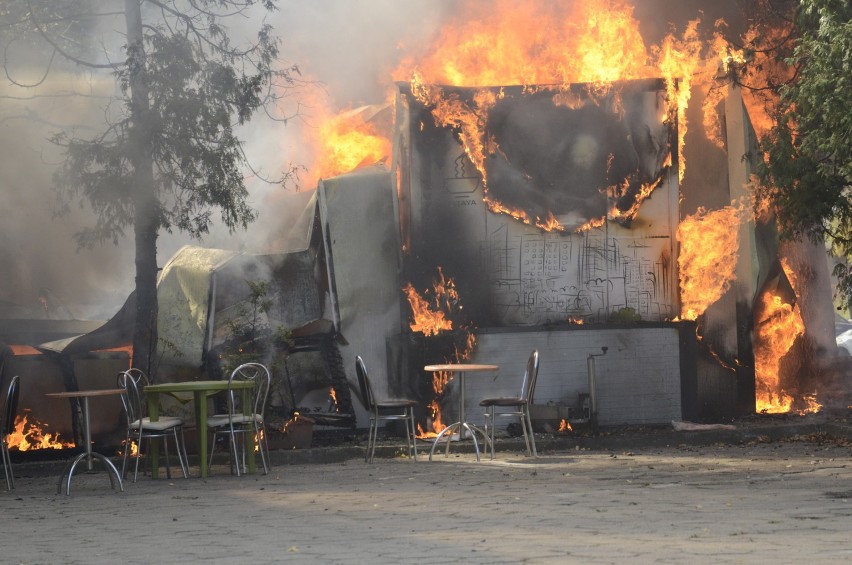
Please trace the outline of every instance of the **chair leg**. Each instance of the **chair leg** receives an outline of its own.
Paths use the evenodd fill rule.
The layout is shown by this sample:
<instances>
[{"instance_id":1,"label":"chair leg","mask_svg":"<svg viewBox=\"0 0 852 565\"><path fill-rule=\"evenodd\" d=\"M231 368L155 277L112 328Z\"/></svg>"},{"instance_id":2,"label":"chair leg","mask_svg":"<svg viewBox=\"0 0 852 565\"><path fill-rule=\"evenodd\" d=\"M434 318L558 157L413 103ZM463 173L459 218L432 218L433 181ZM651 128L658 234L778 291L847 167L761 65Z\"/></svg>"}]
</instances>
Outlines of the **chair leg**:
<instances>
[{"instance_id":1,"label":"chair leg","mask_svg":"<svg viewBox=\"0 0 852 565\"><path fill-rule=\"evenodd\" d=\"M163 447L164 451L166 468L165 467L167 479L171 479L171 469L169 452L168 443L168 439L166 436L162 436ZM153 475L153 469L152 472Z\"/></svg>"},{"instance_id":2,"label":"chair leg","mask_svg":"<svg viewBox=\"0 0 852 565\"><path fill-rule=\"evenodd\" d=\"M137 456L135 461L134 472L134 477L133 482L135 483L137 482L139 462L143 455L143 445L141 433L136 437L137 451Z\"/></svg>"},{"instance_id":3,"label":"chair leg","mask_svg":"<svg viewBox=\"0 0 852 565\"><path fill-rule=\"evenodd\" d=\"M268 442L268 432L264 424L263 431L263 445L261 449L266 452L266 464L264 472L268 474L271 469L271 457Z\"/></svg>"},{"instance_id":4,"label":"chair leg","mask_svg":"<svg viewBox=\"0 0 852 565\"><path fill-rule=\"evenodd\" d=\"M182 427L180 429L180 436L181 448L187 479L189 475L189 463L184 431Z\"/></svg>"},{"instance_id":5,"label":"chair leg","mask_svg":"<svg viewBox=\"0 0 852 565\"><path fill-rule=\"evenodd\" d=\"M14 477L14 473L11 465L11 461L7 442L5 438L0 438L0 451L2 451L2 462L4 467L4 471L8 492L15 488Z\"/></svg>"},{"instance_id":6,"label":"chair leg","mask_svg":"<svg viewBox=\"0 0 852 565\"><path fill-rule=\"evenodd\" d=\"M368 435L368 442L367 451L365 455L365 461L369 463L373 462L374 453L375 449L375 445L377 438L377 432L378 422L377 418L371 416L370 423L370 427Z\"/></svg>"},{"instance_id":7,"label":"chair leg","mask_svg":"<svg viewBox=\"0 0 852 565\"><path fill-rule=\"evenodd\" d=\"M407 423L406 427L408 432L408 424L410 420L411 431L410 429L410 437L413 444L413 459L416 463L417 459L417 446L416 427L414 417L414 409L409 407L409 419L405 421Z\"/></svg>"},{"instance_id":8,"label":"chair leg","mask_svg":"<svg viewBox=\"0 0 852 565\"><path fill-rule=\"evenodd\" d=\"M408 458L412 458L412 449L411 440L410 425L407 408L405 412L404 422L405 426L406 448L407 449L406 453Z\"/></svg>"},{"instance_id":9,"label":"chair leg","mask_svg":"<svg viewBox=\"0 0 852 565\"><path fill-rule=\"evenodd\" d=\"M532 454L530 444L529 436L527 426L527 422L525 412L522 407L520 414L518 413L519 422L522 428L523 435L525 443L526 453L529 457Z\"/></svg>"},{"instance_id":10,"label":"chair leg","mask_svg":"<svg viewBox=\"0 0 852 565\"><path fill-rule=\"evenodd\" d=\"M248 474L247 461L247 456L248 434L250 432L244 430L240 433L239 440L239 449L241 469L241 474ZM252 441L251 447L253 450L254 444Z\"/></svg>"},{"instance_id":11,"label":"chair leg","mask_svg":"<svg viewBox=\"0 0 852 565\"><path fill-rule=\"evenodd\" d=\"M258 450L260 451L264 474L268 474L271 463L269 459L269 452L267 440L267 431L264 423L262 426L255 425L255 436L257 439Z\"/></svg>"},{"instance_id":12,"label":"chair leg","mask_svg":"<svg viewBox=\"0 0 852 565\"><path fill-rule=\"evenodd\" d=\"M537 457L537 453L531 420L530 410L527 404L523 409L523 413L526 420L526 424L529 434L529 444L531 447L531 453L532 457Z\"/></svg>"},{"instance_id":13,"label":"chair leg","mask_svg":"<svg viewBox=\"0 0 852 565\"><path fill-rule=\"evenodd\" d=\"M178 434L178 427L173 428L173 432L175 444L175 450L176 450L179 462L184 478L188 478L187 466L185 462L185 452ZM182 436L182 430L181 433Z\"/></svg>"},{"instance_id":14,"label":"chair leg","mask_svg":"<svg viewBox=\"0 0 852 565\"><path fill-rule=\"evenodd\" d=\"M123 481L126 476L127 463L129 452L131 451L132 441L128 432L125 440L123 452L122 462L121 477Z\"/></svg>"},{"instance_id":15,"label":"chair leg","mask_svg":"<svg viewBox=\"0 0 852 565\"><path fill-rule=\"evenodd\" d=\"M211 444L208 449L209 450L208 459L208 471L212 469L213 457L213 453L215 449L216 443L217 432L214 430L212 434L212 439Z\"/></svg>"},{"instance_id":16,"label":"chair leg","mask_svg":"<svg viewBox=\"0 0 852 565\"><path fill-rule=\"evenodd\" d=\"M233 469L238 477L241 476L240 467L240 452L238 449L236 435L233 429L231 427L229 438L232 456L233 456L232 461ZM244 451L241 452L244 454Z\"/></svg>"}]
</instances>

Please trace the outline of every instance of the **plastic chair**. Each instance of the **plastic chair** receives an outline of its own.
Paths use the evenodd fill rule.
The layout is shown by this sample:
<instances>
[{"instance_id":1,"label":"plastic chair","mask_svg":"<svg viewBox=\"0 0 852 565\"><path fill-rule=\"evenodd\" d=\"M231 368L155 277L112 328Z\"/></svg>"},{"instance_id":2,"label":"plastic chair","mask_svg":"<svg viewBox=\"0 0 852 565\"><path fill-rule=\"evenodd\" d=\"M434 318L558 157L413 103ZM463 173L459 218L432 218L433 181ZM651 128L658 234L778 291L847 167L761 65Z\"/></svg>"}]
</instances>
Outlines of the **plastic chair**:
<instances>
[{"instance_id":1,"label":"plastic chair","mask_svg":"<svg viewBox=\"0 0 852 565\"><path fill-rule=\"evenodd\" d=\"M416 462L417 455L416 430L414 416L414 409L417 404L416 400L406 399L389 399L377 400L374 396L366 368L361 356L356 356L356 371L363 403L370 415L370 424L367 451L365 455L365 461L369 463L373 462L377 438L378 426L380 421L395 421L404 420L406 427L406 436L408 455Z\"/></svg>"},{"instance_id":2,"label":"plastic chair","mask_svg":"<svg viewBox=\"0 0 852 565\"><path fill-rule=\"evenodd\" d=\"M539 365L539 354L538 350L533 350L529 358L521 386L520 397L508 397L486 398L478 404L487 409L485 416L486 434L490 431L491 459L494 460L494 440L495 418L499 416L515 416L519 418L525 441L528 455L537 456L530 414L530 407L532 403ZM510 411L495 412L496 408L506 408Z\"/></svg>"},{"instance_id":3,"label":"plastic chair","mask_svg":"<svg viewBox=\"0 0 852 565\"><path fill-rule=\"evenodd\" d=\"M149 384L146 375L139 369L133 368L128 370L120 372L117 377L117 387L126 390L125 394L121 396L127 421L126 437L123 452L123 458L121 474L122 479L126 476L128 456L131 450L131 441L135 442L138 450L135 463L133 483L137 481L139 461L144 455L143 442L147 440L150 448L150 439L163 439L167 477L171 479L168 444L169 436L174 440L179 461L184 478L188 478L188 460L183 432L183 420L176 417L160 417L157 422L152 422L145 414L146 405L143 401L144 387Z\"/></svg>"},{"instance_id":4,"label":"plastic chair","mask_svg":"<svg viewBox=\"0 0 852 565\"><path fill-rule=\"evenodd\" d=\"M227 413L214 415L208 418L207 423L208 428L213 430L213 443L215 447L217 435L228 435L233 467L236 475L240 476L240 464L247 473L245 452L247 436L252 435L251 445L253 450L256 442L261 455L264 474L268 474L271 464L269 456L268 437L265 416L265 408L271 382L270 372L264 365L257 363L246 363L237 367L230 375L227 392ZM232 384L237 381L254 381L254 387L247 390L232 389ZM211 467L214 449L211 449L209 458ZM244 407L243 398L250 404ZM238 442L238 436L243 440Z\"/></svg>"},{"instance_id":5,"label":"plastic chair","mask_svg":"<svg viewBox=\"0 0 852 565\"><path fill-rule=\"evenodd\" d=\"M0 451L2 451L2 460L8 492L15 488L14 475L11 465L8 443L8 436L14 428L14 423L16 415L20 389L19 384L19 376L13 376L8 387L2 414L0 417Z\"/></svg>"}]
</instances>

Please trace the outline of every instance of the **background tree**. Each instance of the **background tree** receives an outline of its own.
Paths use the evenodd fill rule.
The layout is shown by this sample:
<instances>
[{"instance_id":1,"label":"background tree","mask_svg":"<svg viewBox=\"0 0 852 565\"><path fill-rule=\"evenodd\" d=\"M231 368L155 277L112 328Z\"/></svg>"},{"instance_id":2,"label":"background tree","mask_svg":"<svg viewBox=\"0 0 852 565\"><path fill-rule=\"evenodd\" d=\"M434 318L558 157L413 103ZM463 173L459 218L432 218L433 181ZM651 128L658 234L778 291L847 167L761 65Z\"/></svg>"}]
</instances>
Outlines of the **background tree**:
<instances>
[{"instance_id":1,"label":"background tree","mask_svg":"<svg viewBox=\"0 0 852 565\"><path fill-rule=\"evenodd\" d=\"M278 43L262 15L275 9L275 0L127 0L118 8L113 0L70 0L66 2L39 2L31 0L4 0L0 6L6 50L15 42L42 42L51 54L43 66L45 78L57 58L95 72L111 72L119 93L104 105L105 126L97 135L83 137L64 130L51 139L64 149L66 158L54 175L63 212L76 203L90 207L96 214L96 222L76 235L79 246L90 246L107 241L116 242L130 225L134 226L136 317L133 335L134 365L149 373L157 342L157 238L161 230L179 230L197 238L208 232L218 211L221 222L230 230L245 229L257 214L248 204L244 173L250 166L234 128L246 123L258 110L272 108L299 71L294 67L283 67L278 60ZM115 45L87 40L94 28L124 29ZM257 22L252 38L242 41L225 27L225 23ZM13 83L23 88L39 86L40 80Z\"/></svg>"},{"instance_id":2,"label":"background tree","mask_svg":"<svg viewBox=\"0 0 852 565\"><path fill-rule=\"evenodd\" d=\"M792 52L785 60L792 70L790 79L778 87L779 101L774 116L774 127L760 142L766 158L757 168L761 184L760 192L773 202L782 236L786 238L808 237L817 242L828 241L840 257L852 256L852 141L852 11L852 7L847 0L801 0L794 11ZM846 263L835 266L840 298L848 306L852 285L852 271Z\"/></svg>"}]
</instances>

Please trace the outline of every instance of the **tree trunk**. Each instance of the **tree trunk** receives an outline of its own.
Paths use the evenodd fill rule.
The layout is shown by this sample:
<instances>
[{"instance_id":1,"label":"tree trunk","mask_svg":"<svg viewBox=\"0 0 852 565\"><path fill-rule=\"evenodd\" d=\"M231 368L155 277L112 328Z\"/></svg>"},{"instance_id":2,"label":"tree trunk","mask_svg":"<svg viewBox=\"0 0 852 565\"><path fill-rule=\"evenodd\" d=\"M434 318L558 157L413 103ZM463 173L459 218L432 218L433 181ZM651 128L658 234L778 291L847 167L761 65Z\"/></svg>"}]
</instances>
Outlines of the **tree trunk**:
<instances>
[{"instance_id":1,"label":"tree trunk","mask_svg":"<svg viewBox=\"0 0 852 565\"><path fill-rule=\"evenodd\" d=\"M125 15L127 31L127 47L129 71L131 123L129 133L133 171L133 186L136 287L136 315L133 336L133 366L143 370L153 381L155 377L152 373L154 356L156 351L158 306L156 285L157 273L156 247L159 228L157 198L154 180L150 133L148 129L149 93L145 75L145 61L140 4L139 0L125 0Z\"/></svg>"}]
</instances>

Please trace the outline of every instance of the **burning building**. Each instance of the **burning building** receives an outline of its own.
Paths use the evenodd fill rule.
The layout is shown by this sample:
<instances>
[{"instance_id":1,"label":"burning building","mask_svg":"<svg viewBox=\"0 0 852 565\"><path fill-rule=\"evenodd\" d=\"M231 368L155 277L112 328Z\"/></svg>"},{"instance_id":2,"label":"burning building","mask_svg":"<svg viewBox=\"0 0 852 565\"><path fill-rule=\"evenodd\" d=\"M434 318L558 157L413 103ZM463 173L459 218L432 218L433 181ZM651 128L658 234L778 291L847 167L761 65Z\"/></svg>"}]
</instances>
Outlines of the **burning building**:
<instances>
[{"instance_id":1,"label":"burning building","mask_svg":"<svg viewBox=\"0 0 852 565\"><path fill-rule=\"evenodd\" d=\"M426 364L470 359L520 373L530 349L540 349L542 357L536 400L539 415L589 418L588 397L596 397L595 420L602 425L663 423L680 419L715 421L762 411L813 410L806 387L794 387L795 376L779 377L779 361L805 332L803 323L768 329L769 320L780 321L766 304L780 304L779 310L802 318L790 285L795 273L784 267L770 216L756 212L748 190L756 137L738 90L733 88L720 103L724 126L722 147L698 141L684 153L716 169L712 176L682 182L678 119L667 80L639 80L559 86L470 88L398 83L394 111L392 167L377 166L321 181L318 190L336 323L346 338L345 359L361 353L391 393L414 395L424 401L424 428L439 427L441 411L454 409L452 384L435 381L421 369ZM814 295L828 279L820 254L805 254ZM468 398L514 393L513 389L494 390L495 383L470 379ZM596 390L590 391L587 360L603 348L609 353L597 359ZM781 349L767 349L773 331L788 337ZM788 404L780 409L775 401L786 394Z\"/></svg>"},{"instance_id":2,"label":"burning building","mask_svg":"<svg viewBox=\"0 0 852 565\"><path fill-rule=\"evenodd\" d=\"M314 362L294 363L288 401L295 406L318 389L347 397L356 355L364 357L377 389L422 399L421 423L426 434L453 418L455 386L446 375L424 373L423 365L464 359L501 365L501 380L470 378L467 399L512 393L531 349L539 348L542 360L535 400L539 419L596 419L601 425L665 423L677 419L716 421L745 414L813 410L829 399L825 391L844 388L843 375L821 361L834 358L828 273L820 248L779 242L769 213L752 200L748 185L756 152L753 103L730 82L731 64L743 55L731 46L699 40L698 21L689 22L680 36L668 35L657 45L646 47L631 6L620 2L529 2L524 11L508 0L499 0L480 13L480 3L460 3L460 25L442 28L426 57L400 64L388 103L348 110L316 130L329 137L313 173L322 179L274 208L282 232L265 255L184 248L165 266L161 282L160 336L171 345L161 352L170 378L192 378L220 353L227 322L247 298L246 278L272 281L276 300L267 321L287 327L297 337L297 350L335 367L328 379ZM350 401L343 411L363 422L359 404ZM595 390L590 390L590 358L595 357Z\"/></svg>"}]
</instances>

